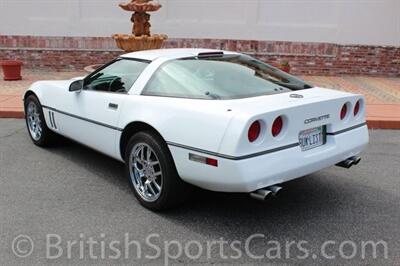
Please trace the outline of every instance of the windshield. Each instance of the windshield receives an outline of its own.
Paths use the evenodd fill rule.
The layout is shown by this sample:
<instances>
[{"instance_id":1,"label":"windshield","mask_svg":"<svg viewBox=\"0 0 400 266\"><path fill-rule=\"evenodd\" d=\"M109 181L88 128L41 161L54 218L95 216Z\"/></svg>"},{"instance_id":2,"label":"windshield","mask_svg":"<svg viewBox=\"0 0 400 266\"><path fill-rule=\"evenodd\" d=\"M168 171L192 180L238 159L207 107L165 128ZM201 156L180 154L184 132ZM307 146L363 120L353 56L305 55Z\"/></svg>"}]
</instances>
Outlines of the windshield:
<instances>
[{"instance_id":1,"label":"windshield","mask_svg":"<svg viewBox=\"0 0 400 266\"><path fill-rule=\"evenodd\" d=\"M203 99L234 99L281 93L296 90L311 88L310 85L267 64L246 55L225 55L223 56L214 56L205 58L197 57L181 59L170 61L161 66L159 70L154 74L144 90L143 94L146 95L176 97Z\"/></svg>"}]
</instances>

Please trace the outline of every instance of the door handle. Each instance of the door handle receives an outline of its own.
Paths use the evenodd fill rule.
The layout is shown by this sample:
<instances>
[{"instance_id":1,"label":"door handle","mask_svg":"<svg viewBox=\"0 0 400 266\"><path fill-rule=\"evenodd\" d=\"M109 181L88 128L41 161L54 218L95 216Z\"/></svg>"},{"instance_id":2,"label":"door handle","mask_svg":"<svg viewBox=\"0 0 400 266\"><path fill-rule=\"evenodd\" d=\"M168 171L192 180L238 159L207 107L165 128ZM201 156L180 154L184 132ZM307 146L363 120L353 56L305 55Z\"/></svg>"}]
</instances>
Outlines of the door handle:
<instances>
[{"instance_id":1,"label":"door handle","mask_svg":"<svg viewBox=\"0 0 400 266\"><path fill-rule=\"evenodd\" d=\"M114 110L118 109L118 104L113 103L109 103L108 107L111 109L115 109Z\"/></svg>"}]
</instances>

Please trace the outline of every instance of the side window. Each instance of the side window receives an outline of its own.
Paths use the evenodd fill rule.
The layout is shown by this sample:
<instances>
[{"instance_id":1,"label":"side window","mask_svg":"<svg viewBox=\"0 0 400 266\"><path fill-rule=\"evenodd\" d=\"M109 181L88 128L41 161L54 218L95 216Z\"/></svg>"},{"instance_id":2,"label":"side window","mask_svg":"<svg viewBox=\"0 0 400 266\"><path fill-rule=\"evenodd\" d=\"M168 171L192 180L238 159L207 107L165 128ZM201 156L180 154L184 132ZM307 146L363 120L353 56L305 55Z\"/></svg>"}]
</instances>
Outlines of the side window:
<instances>
[{"instance_id":1,"label":"side window","mask_svg":"<svg viewBox=\"0 0 400 266\"><path fill-rule=\"evenodd\" d=\"M121 59L116 61L103 69L97 72L85 79L84 85L84 89L89 90L122 93L126 93L132 86L136 80L142 72L149 64L145 62L125 59Z\"/></svg>"},{"instance_id":2,"label":"side window","mask_svg":"<svg viewBox=\"0 0 400 266\"><path fill-rule=\"evenodd\" d=\"M211 90L212 81L214 73L206 68L204 70L197 64L193 67L188 65L186 60L177 60L172 62L168 62L159 68L147 84L143 92L144 95L160 96L181 97L203 98L205 99L209 98L208 94Z\"/></svg>"}]
</instances>

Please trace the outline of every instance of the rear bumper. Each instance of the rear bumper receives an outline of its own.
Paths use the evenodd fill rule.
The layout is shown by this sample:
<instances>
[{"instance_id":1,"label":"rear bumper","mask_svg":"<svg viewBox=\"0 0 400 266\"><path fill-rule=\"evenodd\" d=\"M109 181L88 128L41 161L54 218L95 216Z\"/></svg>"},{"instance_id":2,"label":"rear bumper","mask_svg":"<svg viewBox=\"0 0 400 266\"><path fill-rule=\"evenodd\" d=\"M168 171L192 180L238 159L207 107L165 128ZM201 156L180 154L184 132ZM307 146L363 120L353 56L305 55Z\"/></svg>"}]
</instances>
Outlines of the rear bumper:
<instances>
[{"instance_id":1,"label":"rear bumper","mask_svg":"<svg viewBox=\"0 0 400 266\"><path fill-rule=\"evenodd\" d=\"M179 174L184 181L208 190L226 192L251 192L255 190L301 177L334 165L348 158L359 154L365 147L368 143L369 139L367 126L363 126L339 134L327 136L327 144L308 151L301 151L299 146L290 148L246 159L234 160L206 155L205 156L214 158L218 160L218 168L188 160L189 153L202 155L201 152L192 151L185 148L169 145L172 154Z\"/></svg>"}]
</instances>

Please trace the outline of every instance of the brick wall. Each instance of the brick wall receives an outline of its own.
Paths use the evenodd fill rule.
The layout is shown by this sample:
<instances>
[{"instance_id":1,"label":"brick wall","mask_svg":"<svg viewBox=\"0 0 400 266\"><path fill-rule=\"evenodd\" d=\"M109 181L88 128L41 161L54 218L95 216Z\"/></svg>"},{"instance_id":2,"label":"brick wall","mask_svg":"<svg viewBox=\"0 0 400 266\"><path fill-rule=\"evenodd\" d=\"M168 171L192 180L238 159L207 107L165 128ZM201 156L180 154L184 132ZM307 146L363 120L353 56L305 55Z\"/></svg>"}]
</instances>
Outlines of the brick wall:
<instances>
[{"instance_id":1,"label":"brick wall","mask_svg":"<svg viewBox=\"0 0 400 266\"><path fill-rule=\"evenodd\" d=\"M357 75L400 76L400 47L348 45L341 45L329 43L308 43L273 41L220 40L214 39L170 39L165 43L165 48L186 47L195 47L232 50L249 54L271 64L276 64L283 60L289 61L292 67L292 72L296 74L311 75L340 75L344 74ZM117 49L112 39L103 37L45 37L23 36L0 36L0 60L9 59L19 59L25 62L27 68L35 68L59 70L81 70L87 65L104 63L124 53Z\"/></svg>"}]
</instances>

